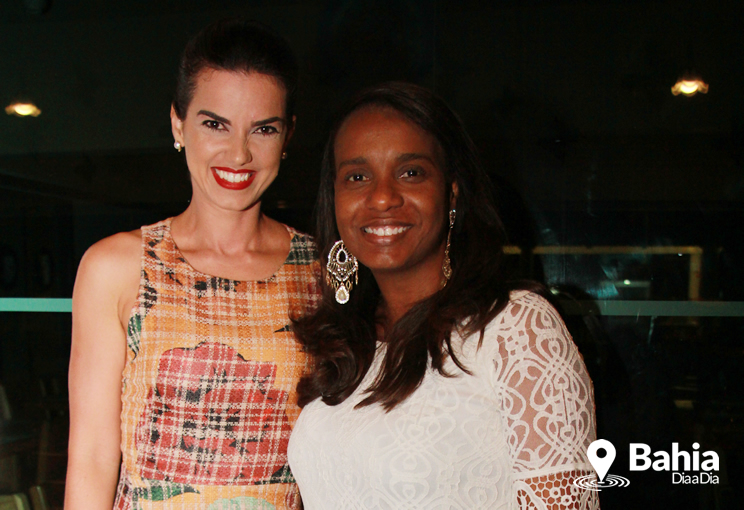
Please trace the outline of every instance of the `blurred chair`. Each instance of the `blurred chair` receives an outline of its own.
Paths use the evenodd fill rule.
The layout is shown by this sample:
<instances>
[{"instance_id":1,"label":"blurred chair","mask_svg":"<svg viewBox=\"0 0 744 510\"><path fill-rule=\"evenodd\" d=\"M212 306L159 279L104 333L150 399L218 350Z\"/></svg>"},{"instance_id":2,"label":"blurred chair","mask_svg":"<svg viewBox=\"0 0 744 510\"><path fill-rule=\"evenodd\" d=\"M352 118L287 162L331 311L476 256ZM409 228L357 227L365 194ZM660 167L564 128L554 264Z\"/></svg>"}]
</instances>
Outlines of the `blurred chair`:
<instances>
[{"instance_id":1,"label":"blurred chair","mask_svg":"<svg viewBox=\"0 0 744 510\"><path fill-rule=\"evenodd\" d=\"M55 376L43 377L38 379L39 389L39 400L37 404L46 419L52 419L55 417L67 416L69 403L65 385L61 382L59 377Z\"/></svg>"},{"instance_id":2,"label":"blurred chair","mask_svg":"<svg viewBox=\"0 0 744 510\"><path fill-rule=\"evenodd\" d=\"M17 455L12 453L8 455L4 453L0 460L0 491L5 492L15 492L20 490L19 460ZM11 425L12 414L10 404L4 386L0 383L0 425L3 429L3 434L7 434L7 427ZM11 498L15 496L1 496L4 498ZM0 505L0 510L7 508ZM16 508L14 507L6 507L9 508Z\"/></svg>"},{"instance_id":3,"label":"blurred chair","mask_svg":"<svg viewBox=\"0 0 744 510\"><path fill-rule=\"evenodd\" d=\"M24 494L14 494L12 495L6 495L0 496L0 510L31 510L28 500Z\"/></svg>"},{"instance_id":4,"label":"blurred chair","mask_svg":"<svg viewBox=\"0 0 744 510\"><path fill-rule=\"evenodd\" d=\"M42 425L39 440L36 486L32 488L31 498L34 503L34 510L43 510L59 508L63 507L68 450L67 445L69 422L67 416L57 416L44 421ZM34 491L37 495L39 500L44 502L44 506L38 506L34 499Z\"/></svg>"},{"instance_id":5,"label":"blurred chair","mask_svg":"<svg viewBox=\"0 0 744 510\"><path fill-rule=\"evenodd\" d=\"M47 501L43 487L39 486L34 486L30 488L29 493L31 504L31 510L50 510L50 507Z\"/></svg>"},{"instance_id":6,"label":"blurred chair","mask_svg":"<svg viewBox=\"0 0 744 510\"><path fill-rule=\"evenodd\" d=\"M10 406L4 386L0 383L0 423L5 422L10 420L12 416Z\"/></svg>"},{"instance_id":7,"label":"blurred chair","mask_svg":"<svg viewBox=\"0 0 744 510\"><path fill-rule=\"evenodd\" d=\"M52 378L47 381L40 381L40 399L37 405L38 415L44 419L39 426L37 421L17 423L13 421L13 415L4 388L0 384L0 426L10 429L14 435L23 434L23 450L12 444L13 450L5 451L0 460L0 491L12 494L0 496L0 510L54 510L63 506L67 456L67 437L69 429L66 396L62 395L56 380ZM25 494L19 493L32 483L36 483L28 491L31 504ZM35 478L32 474L35 460ZM21 467L20 459L24 461Z\"/></svg>"}]
</instances>

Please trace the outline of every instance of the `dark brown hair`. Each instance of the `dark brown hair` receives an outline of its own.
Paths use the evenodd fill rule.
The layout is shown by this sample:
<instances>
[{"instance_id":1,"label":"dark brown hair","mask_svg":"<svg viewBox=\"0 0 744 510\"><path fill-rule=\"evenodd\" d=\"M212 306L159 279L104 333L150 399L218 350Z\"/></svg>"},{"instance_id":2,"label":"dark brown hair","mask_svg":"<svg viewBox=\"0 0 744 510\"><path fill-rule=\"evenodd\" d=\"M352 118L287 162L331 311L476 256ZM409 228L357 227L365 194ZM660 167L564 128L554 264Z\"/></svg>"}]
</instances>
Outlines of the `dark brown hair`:
<instances>
[{"instance_id":1,"label":"dark brown hair","mask_svg":"<svg viewBox=\"0 0 744 510\"><path fill-rule=\"evenodd\" d=\"M180 61L173 107L178 117L184 120L189 105L193 97L197 76L205 69L225 70L248 73L255 72L271 76L278 80L286 94L285 111L288 123L291 124L294 111L298 77L298 66L293 53L286 41L268 27L255 21L251 21L240 18L227 18L209 24L192 38L186 45Z\"/></svg>"},{"instance_id":2,"label":"dark brown hair","mask_svg":"<svg viewBox=\"0 0 744 510\"><path fill-rule=\"evenodd\" d=\"M326 260L331 246L339 239L334 210L334 188L335 174L334 145L339 128L353 112L366 108L392 109L436 138L443 154L445 178L448 188L456 181L458 188L456 207L457 213L451 240L452 277L443 289L413 306L387 334L387 348L379 376L360 405L379 403L388 411L404 400L422 383L429 361L433 368L445 375L444 363L449 355L461 370L468 371L453 354L451 339L455 329L464 338L478 332L482 342L484 327L507 305L510 288L502 271L502 249L505 242L505 232L493 203L490 180L479 162L474 145L459 118L442 99L426 89L412 84L393 82L366 89L353 98L341 111L333 127L324 152L319 193L316 206L316 238L322 262ZM349 302L343 306L335 302L333 290L323 284L323 300L315 313L296 322L295 331L299 340L315 360L315 370L301 380L298 387L300 407L319 397L328 405L340 404L358 387L370 366L376 350L375 314L380 298L380 291L369 269L359 264L359 285L352 290Z\"/></svg>"}]
</instances>

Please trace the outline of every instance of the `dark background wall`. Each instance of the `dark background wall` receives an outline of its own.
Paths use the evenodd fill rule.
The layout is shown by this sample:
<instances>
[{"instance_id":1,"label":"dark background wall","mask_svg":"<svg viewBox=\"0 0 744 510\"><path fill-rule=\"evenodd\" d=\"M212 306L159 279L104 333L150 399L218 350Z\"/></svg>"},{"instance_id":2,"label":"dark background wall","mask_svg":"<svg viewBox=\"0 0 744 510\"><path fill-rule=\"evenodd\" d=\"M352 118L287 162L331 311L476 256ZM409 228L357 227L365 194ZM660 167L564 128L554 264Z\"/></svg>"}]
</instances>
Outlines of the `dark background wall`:
<instances>
[{"instance_id":1,"label":"dark background wall","mask_svg":"<svg viewBox=\"0 0 744 510\"><path fill-rule=\"evenodd\" d=\"M172 153L168 112L178 55L188 37L209 20L236 13L263 20L288 37L302 64L303 89L298 127L283 193L310 204L313 198L304 181L325 139L325 123L336 104L359 87L388 79L408 79L436 89L462 115L496 173L510 179L522 192L537 200L556 200L556 185L571 202L594 200L667 202L710 200L728 203L741 201L744 190L736 168L740 165L742 136L742 99L736 87L744 80L740 23L744 9L739 2L661 1L395 1L155 2L137 1L122 3L98 1L52 2L47 14L31 15L22 0L6 0L0 8L0 76L0 96L5 104L23 96L37 102L44 113L36 119L0 116L0 173L57 187L94 200L151 203L178 202L188 195L188 187L175 183L182 173L177 156ZM712 85L712 93L691 98L671 96L670 87L683 72L694 67Z\"/></svg>"}]
</instances>

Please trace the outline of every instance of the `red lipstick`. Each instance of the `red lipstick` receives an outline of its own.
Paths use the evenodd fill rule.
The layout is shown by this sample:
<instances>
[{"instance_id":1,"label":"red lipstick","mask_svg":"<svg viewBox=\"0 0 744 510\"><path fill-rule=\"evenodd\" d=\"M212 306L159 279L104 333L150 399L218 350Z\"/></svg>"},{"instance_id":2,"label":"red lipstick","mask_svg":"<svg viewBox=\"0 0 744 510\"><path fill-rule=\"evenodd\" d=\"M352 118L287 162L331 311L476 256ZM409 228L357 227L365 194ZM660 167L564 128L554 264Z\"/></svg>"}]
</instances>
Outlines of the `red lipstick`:
<instances>
[{"instance_id":1,"label":"red lipstick","mask_svg":"<svg viewBox=\"0 0 744 510\"><path fill-rule=\"evenodd\" d=\"M216 181L221 187L232 190L240 190L245 189L250 186L254 179L256 172L247 170L236 170L226 167L211 167L212 173Z\"/></svg>"}]
</instances>

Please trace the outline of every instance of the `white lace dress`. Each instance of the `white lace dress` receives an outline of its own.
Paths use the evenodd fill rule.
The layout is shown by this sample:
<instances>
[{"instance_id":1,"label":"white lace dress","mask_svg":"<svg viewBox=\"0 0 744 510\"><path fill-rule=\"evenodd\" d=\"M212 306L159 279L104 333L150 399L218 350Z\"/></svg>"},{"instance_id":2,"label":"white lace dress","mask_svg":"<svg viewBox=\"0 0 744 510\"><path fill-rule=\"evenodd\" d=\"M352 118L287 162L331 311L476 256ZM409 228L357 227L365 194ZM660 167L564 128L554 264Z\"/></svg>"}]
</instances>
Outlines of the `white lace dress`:
<instances>
[{"instance_id":1,"label":"white lace dress","mask_svg":"<svg viewBox=\"0 0 744 510\"><path fill-rule=\"evenodd\" d=\"M528 292L513 293L509 305L488 325L481 349L477 349L478 337L453 342L453 346L462 346L459 358L473 375L463 374L450 360L446 370L457 377L445 377L430 369L419 387L410 397L387 413L378 405L354 409L377 374L385 347L380 343L374 363L359 389L341 405L327 406L318 399L304 408L293 430L288 451L290 467L298 483L305 510L352 509L520 509L598 509L597 493L571 485L575 478L592 472L585 450L596 437L592 386L582 359L558 314L544 299Z\"/></svg>"}]
</instances>

